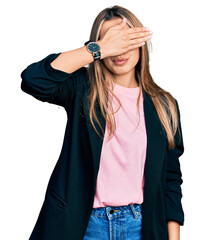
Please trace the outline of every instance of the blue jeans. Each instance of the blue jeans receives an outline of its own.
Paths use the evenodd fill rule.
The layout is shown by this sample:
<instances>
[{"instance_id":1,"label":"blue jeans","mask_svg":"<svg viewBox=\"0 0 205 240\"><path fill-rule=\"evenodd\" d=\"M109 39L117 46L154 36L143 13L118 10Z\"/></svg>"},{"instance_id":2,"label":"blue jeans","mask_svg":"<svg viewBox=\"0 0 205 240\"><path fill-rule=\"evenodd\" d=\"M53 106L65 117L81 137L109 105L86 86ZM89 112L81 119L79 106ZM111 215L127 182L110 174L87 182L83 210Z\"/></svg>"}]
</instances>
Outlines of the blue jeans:
<instances>
[{"instance_id":1,"label":"blue jeans","mask_svg":"<svg viewBox=\"0 0 205 240\"><path fill-rule=\"evenodd\" d=\"M108 206L97 208L93 208L86 231L85 235L83 240L142 240L142 222L143 212L142 205L134 203L135 204L131 204L122 206Z\"/></svg>"}]
</instances>

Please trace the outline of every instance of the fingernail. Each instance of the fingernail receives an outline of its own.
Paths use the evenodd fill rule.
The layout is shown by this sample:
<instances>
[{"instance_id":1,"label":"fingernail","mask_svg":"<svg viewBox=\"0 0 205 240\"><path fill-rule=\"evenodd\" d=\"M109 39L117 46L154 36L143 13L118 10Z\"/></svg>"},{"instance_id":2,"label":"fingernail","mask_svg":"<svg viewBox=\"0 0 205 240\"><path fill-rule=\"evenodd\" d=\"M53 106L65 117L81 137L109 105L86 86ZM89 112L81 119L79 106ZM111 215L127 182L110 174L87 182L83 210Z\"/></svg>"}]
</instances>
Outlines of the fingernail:
<instances>
[{"instance_id":1,"label":"fingernail","mask_svg":"<svg viewBox=\"0 0 205 240\"><path fill-rule=\"evenodd\" d=\"M126 20L126 18L124 16L122 22L125 22Z\"/></svg>"}]
</instances>

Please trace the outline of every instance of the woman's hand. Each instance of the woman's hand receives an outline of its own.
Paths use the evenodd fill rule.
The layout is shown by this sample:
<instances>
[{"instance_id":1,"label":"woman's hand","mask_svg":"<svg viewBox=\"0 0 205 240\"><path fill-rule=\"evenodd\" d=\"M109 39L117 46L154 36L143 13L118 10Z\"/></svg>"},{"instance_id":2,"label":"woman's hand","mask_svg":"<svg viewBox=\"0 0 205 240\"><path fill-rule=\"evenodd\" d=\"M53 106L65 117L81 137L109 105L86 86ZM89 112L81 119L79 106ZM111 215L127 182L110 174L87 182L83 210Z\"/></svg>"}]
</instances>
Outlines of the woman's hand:
<instances>
[{"instance_id":1,"label":"woman's hand","mask_svg":"<svg viewBox=\"0 0 205 240\"><path fill-rule=\"evenodd\" d=\"M145 44L145 41L151 38L152 32L150 32L148 28L144 27L141 27L125 28L126 22L126 17L125 19L124 17L125 21L118 24L108 29L103 38L96 42L100 45L101 49L101 59L106 57L120 55L132 49L137 48Z\"/></svg>"}]
</instances>

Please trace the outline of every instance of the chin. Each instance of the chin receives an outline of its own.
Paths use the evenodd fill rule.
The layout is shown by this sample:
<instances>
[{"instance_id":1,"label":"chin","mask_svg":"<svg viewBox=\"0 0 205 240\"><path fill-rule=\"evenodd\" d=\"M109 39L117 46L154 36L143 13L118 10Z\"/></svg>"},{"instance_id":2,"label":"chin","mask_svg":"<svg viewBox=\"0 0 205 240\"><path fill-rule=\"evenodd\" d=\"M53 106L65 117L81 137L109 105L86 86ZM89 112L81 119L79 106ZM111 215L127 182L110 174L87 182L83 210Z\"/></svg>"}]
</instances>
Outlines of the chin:
<instances>
[{"instance_id":1,"label":"chin","mask_svg":"<svg viewBox=\"0 0 205 240\"><path fill-rule=\"evenodd\" d=\"M110 69L111 72L116 75L122 75L127 73L131 71L132 70L125 67L123 67L125 68L121 67L118 69L114 68Z\"/></svg>"}]
</instances>

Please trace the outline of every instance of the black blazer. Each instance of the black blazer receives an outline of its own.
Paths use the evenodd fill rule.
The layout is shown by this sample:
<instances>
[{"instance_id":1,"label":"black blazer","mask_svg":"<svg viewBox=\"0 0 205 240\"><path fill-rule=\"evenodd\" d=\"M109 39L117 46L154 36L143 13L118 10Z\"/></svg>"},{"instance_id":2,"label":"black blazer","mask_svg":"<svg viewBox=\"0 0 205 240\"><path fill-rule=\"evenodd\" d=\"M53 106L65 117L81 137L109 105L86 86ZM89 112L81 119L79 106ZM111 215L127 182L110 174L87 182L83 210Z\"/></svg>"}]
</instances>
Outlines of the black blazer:
<instances>
[{"instance_id":1,"label":"black blazer","mask_svg":"<svg viewBox=\"0 0 205 240\"><path fill-rule=\"evenodd\" d=\"M21 72L21 89L28 94L41 101L62 106L66 110L67 116L67 121L63 144L60 155L49 180L44 199L37 221L29 239L32 240L83 240L84 235L88 224L93 205L97 177L99 166L101 150L103 141L99 137L95 131L89 119L89 102L85 96L90 85L88 79L87 68L83 67L70 74L53 68L50 64L62 52L51 54L37 62L31 64ZM182 154L184 150L182 135L178 131L175 137L176 147L172 150L168 152L166 135L163 129L152 101L148 94L143 91L144 101L144 109L147 137L147 147L145 167L145 178L143 207L144 215L142 226L143 232L143 240L164 240L168 239L167 220L173 220L178 222L182 226L184 223L184 214L181 201L182 196L181 185L183 181L180 167L179 158ZM105 121L101 114L100 109L98 104L96 104L98 116L105 131ZM180 114L179 116L179 126L181 132ZM96 124L99 133L101 133L100 127ZM179 107L176 99L178 113L179 115Z\"/></svg>"}]
</instances>

